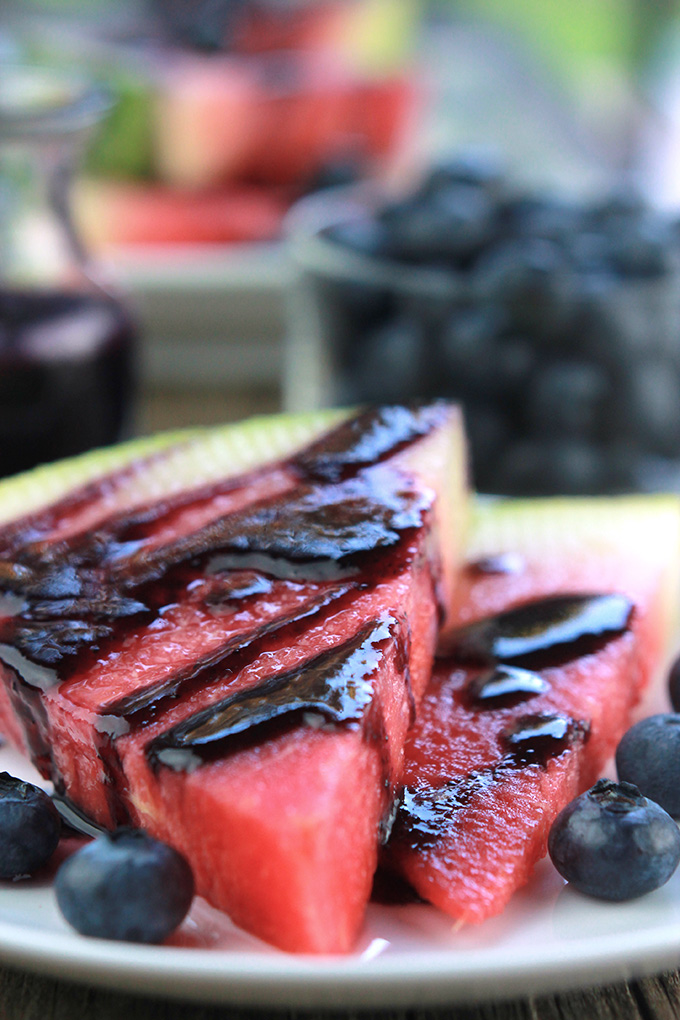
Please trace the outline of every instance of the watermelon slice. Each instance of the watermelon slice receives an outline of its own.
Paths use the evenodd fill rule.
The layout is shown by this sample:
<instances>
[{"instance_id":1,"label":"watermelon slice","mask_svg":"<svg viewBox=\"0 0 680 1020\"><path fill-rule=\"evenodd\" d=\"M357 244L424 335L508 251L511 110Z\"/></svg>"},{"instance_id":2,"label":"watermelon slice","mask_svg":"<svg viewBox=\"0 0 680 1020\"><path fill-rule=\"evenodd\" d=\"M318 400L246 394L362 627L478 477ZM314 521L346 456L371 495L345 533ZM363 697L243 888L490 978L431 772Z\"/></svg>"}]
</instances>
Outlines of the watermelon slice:
<instances>
[{"instance_id":1,"label":"watermelon slice","mask_svg":"<svg viewBox=\"0 0 680 1020\"><path fill-rule=\"evenodd\" d=\"M549 827L561 808L600 776L652 678L659 675L677 619L680 554L680 503L673 497L629 497L597 500L542 500L479 504L469 552L470 560L454 596L453 617L456 628L441 639L448 657L439 660L407 743L403 801L394 827L388 854L389 866L409 881L419 895L459 920L478 922L502 911L513 892L527 881L537 860L545 854Z\"/></svg>"},{"instance_id":2,"label":"watermelon slice","mask_svg":"<svg viewBox=\"0 0 680 1020\"><path fill-rule=\"evenodd\" d=\"M0 568L4 592L0 622L0 725L79 809L106 827L131 822L174 844L190 860L199 891L241 926L285 950L340 953L351 948L363 916L382 835L391 818L394 785L402 765L405 733L430 674L438 625L449 603L462 542L466 471L458 409L439 404L416 409L388 408L351 415L325 415L257 423L192 437L121 459L115 469L97 477L93 459L42 470L53 500L5 523L0 530ZM31 476L6 483L5 495L30 490ZM83 485L72 487L80 463Z\"/></svg>"}]
</instances>

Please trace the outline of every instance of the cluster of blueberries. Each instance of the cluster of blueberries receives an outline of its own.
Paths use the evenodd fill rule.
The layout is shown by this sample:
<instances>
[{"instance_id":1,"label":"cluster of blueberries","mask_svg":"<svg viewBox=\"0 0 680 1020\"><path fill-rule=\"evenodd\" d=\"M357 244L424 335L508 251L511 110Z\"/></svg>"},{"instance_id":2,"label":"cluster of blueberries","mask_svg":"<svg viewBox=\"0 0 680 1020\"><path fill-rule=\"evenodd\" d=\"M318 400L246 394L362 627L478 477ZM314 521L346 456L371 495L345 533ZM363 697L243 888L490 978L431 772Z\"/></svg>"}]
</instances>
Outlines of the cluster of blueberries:
<instances>
[{"instance_id":1,"label":"cluster of blueberries","mask_svg":"<svg viewBox=\"0 0 680 1020\"><path fill-rule=\"evenodd\" d=\"M482 491L512 494L593 494L666 487L680 477L680 248L677 224L628 192L587 203L513 192L506 175L493 159L460 157L437 165L410 195L323 230L326 241L350 251L352 270L337 274L320 268L315 281L337 403L401 401L412 398L453 397L464 402L476 485Z\"/></svg>"},{"instance_id":2,"label":"cluster of blueberries","mask_svg":"<svg viewBox=\"0 0 680 1020\"><path fill-rule=\"evenodd\" d=\"M616 754L617 783L604 779L568 805L558 816L552 826L549 838L549 854L559 873L578 890L594 897L615 901L630 900L662 886L680 865L680 830L674 819L680 819L680 660L676 660L670 672L669 691L674 711L645 718L630 729L619 743Z\"/></svg>"}]
</instances>

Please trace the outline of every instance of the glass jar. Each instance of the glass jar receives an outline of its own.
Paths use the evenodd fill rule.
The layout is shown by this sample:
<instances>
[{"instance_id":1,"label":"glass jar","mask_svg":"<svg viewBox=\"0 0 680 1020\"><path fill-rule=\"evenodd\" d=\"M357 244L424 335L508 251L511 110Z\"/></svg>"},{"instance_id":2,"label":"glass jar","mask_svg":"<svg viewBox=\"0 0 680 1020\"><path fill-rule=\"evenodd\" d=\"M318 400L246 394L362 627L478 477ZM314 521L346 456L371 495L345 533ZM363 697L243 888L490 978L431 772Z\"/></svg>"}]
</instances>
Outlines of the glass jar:
<instances>
[{"instance_id":1,"label":"glass jar","mask_svg":"<svg viewBox=\"0 0 680 1020\"><path fill-rule=\"evenodd\" d=\"M486 218L473 255L456 256L456 246L466 240L439 229L427 197L391 202L371 188L321 193L303 200L289 217L290 249L296 269L296 286L292 294L284 399L287 410L338 404L384 403L441 397L461 401L465 412L473 480L479 491L505 495L589 495L680 489L680 237L677 226L627 195L579 202L500 193L496 180L489 182L490 200L485 206L472 183L464 183ZM394 252L396 232L387 230L396 219L411 248L422 247L420 259ZM478 227L469 214L468 237Z\"/></svg>"},{"instance_id":2,"label":"glass jar","mask_svg":"<svg viewBox=\"0 0 680 1020\"><path fill-rule=\"evenodd\" d=\"M129 429L133 393L135 332L133 320L123 300L102 281L79 240L72 221L69 204L70 183L86 138L110 106L107 95L79 78L48 69L6 65L0 69L0 477L46 462L118 441Z\"/></svg>"}]
</instances>

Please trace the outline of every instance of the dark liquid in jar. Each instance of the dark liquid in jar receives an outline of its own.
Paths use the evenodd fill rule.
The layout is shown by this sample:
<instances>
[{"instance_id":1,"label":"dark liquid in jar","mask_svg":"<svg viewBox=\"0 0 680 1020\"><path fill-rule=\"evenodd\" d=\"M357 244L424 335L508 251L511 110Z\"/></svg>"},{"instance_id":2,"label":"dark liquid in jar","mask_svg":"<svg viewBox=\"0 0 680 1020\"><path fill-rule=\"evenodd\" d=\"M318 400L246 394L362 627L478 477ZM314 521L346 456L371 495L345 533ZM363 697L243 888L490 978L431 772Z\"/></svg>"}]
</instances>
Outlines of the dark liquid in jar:
<instances>
[{"instance_id":1,"label":"dark liquid in jar","mask_svg":"<svg viewBox=\"0 0 680 1020\"><path fill-rule=\"evenodd\" d=\"M135 335L133 323L123 304L106 294L19 290L0 287L0 476L6 476L53 460L119 441L128 425L133 383L133 350Z\"/></svg>"}]
</instances>

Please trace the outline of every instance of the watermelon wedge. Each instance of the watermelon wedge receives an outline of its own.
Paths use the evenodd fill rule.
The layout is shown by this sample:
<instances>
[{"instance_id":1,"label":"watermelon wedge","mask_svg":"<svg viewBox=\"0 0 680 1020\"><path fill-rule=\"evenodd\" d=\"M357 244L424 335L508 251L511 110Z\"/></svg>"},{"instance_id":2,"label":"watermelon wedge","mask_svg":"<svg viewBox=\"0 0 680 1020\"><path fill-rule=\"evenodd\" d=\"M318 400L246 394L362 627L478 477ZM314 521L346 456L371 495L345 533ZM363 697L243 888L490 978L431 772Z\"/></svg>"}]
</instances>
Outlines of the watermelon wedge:
<instances>
[{"instance_id":1,"label":"watermelon wedge","mask_svg":"<svg viewBox=\"0 0 680 1020\"><path fill-rule=\"evenodd\" d=\"M199 891L244 928L286 950L339 953L350 949L362 921L382 836L390 820L407 727L429 678L439 624L449 606L462 543L466 480L461 420L457 408L438 404L415 409L389 408L263 421L121 451L114 469L97 473L97 456L41 470L48 503L33 493L31 476L4 484L7 502L21 490L27 503L22 517L7 519L0 530L0 572L4 594L0 609L0 726L79 809L104 826L130 822L173 844L189 858Z\"/></svg>"},{"instance_id":2,"label":"watermelon wedge","mask_svg":"<svg viewBox=\"0 0 680 1020\"><path fill-rule=\"evenodd\" d=\"M453 629L442 637L443 658L439 659L407 743L403 798L388 849L388 866L407 880L421 896L460 921L479 922L502 911L515 890L526 883L538 858L545 856L549 826L563 806L593 783L606 766L652 679L660 674L677 621L680 555L680 503L673 497L625 497L610 499L506 501L478 505L465 569L453 598Z\"/></svg>"}]
</instances>

